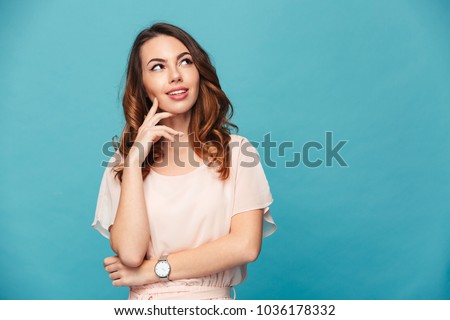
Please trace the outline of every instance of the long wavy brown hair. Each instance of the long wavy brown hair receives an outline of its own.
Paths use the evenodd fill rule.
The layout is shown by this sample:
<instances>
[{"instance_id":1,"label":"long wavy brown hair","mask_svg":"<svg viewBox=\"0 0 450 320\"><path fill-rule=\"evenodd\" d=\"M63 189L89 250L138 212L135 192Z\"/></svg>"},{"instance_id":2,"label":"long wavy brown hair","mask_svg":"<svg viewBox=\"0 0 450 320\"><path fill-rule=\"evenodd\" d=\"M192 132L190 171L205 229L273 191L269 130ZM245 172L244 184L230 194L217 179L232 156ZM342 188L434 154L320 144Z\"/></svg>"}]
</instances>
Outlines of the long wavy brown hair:
<instances>
[{"instance_id":1,"label":"long wavy brown hair","mask_svg":"<svg viewBox=\"0 0 450 320\"><path fill-rule=\"evenodd\" d=\"M198 98L191 109L191 117L188 130L189 145L200 158L210 167L215 167L221 180L225 180L229 177L230 157L230 128L239 129L236 125L230 122L233 112L233 106L221 88L215 68L212 64L206 51L185 31L171 24L159 22L154 24L150 27L141 31L136 38L129 54L127 72L122 104L126 122L121 135L119 145L116 144L113 137L112 142L115 150L120 152L121 160L113 169L121 182L124 168L124 162L137 135L139 128L144 121L144 117L152 107L152 102L147 96L143 85L140 55L140 49L145 42L160 35L172 36L184 44L190 52L194 63L199 72L200 78ZM142 165L143 180L149 174L151 165L163 157L162 138L152 145L153 146Z\"/></svg>"}]
</instances>

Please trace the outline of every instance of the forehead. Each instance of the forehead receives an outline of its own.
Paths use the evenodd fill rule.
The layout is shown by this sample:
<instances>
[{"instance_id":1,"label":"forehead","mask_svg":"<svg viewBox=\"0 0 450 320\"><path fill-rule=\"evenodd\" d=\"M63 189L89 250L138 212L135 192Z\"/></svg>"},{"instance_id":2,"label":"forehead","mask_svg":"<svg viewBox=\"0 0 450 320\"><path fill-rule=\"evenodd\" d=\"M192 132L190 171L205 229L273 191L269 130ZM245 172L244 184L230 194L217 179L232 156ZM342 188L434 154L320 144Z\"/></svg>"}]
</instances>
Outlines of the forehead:
<instances>
[{"instance_id":1,"label":"forehead","mask_svg":"<svg viewBox=\"0 0 450 320\"><path fill-rule=\"evenodd\" d=\"M144 62L148 61L153 58L160 58L168 60L175 59L178 54L184 52L190 52L183 43L177 39L173 37L169 36L161 35L147 41L142 45L140 52L141 58Z\"/></svg>"}]
</instances>

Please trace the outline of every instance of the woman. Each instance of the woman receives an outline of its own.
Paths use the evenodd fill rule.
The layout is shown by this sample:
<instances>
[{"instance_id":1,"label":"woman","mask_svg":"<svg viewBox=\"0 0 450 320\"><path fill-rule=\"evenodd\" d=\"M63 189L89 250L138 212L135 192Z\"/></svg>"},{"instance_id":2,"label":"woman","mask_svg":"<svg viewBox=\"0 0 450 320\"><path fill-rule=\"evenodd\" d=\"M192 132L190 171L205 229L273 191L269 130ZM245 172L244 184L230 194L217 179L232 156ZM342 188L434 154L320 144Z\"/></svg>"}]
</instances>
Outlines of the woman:
<instances>
[{"instance_id":1,"label":"woman","mask_svg":"<svg viewBox=\"0 0 450 320\"><path fill-rule=\"evenodd\" d=\"M261 239L275 232L276 226L268 209L273 199L256 150L245 137L230 133L230 127L239 128L229 121L233 113L232 105L222 90L214 68L206 52L188 33L170 24L157 23L138 34L130 54L123 103L126 122L116 151L104 173L101 183L93 227L110 240L111 248L118 255L104 259L104 265L114 286L130 286L129 299L231 299L230 289L245 280L247 263L257 260L261 247Z\"/></svg>"}]
</instances>

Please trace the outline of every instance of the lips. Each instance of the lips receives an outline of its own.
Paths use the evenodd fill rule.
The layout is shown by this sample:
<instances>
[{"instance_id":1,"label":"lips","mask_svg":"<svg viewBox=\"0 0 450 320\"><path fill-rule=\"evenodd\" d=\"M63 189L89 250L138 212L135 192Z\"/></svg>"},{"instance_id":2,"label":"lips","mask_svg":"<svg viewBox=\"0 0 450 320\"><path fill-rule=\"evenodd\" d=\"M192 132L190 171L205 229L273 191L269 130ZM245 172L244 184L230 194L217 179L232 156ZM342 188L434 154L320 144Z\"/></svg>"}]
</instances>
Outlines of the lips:
<instances>
[{"instance_id":1,"label":"lips","mask_svg":"<svg viewBox=\"0 0 450 320\"><path fill-rule=\"evenodd\" d=\"M188 95L189 93L187 88L183 87L178 87L170 90L167 94L169 98L175 101L181 101L185 99Z\"/></svg>"},{"instance_id":2,"label":"lips","mask_svg":"<svg viewBox=\"0 0 450 320\"><path fill-rule=\"evenodd\" d=\"M173 88L169 91L165 93L168 94L173 93L173 92L182 90L183 91L188 91L188 88L184 87L177 87Z\"/></svg>"}]
</instances>

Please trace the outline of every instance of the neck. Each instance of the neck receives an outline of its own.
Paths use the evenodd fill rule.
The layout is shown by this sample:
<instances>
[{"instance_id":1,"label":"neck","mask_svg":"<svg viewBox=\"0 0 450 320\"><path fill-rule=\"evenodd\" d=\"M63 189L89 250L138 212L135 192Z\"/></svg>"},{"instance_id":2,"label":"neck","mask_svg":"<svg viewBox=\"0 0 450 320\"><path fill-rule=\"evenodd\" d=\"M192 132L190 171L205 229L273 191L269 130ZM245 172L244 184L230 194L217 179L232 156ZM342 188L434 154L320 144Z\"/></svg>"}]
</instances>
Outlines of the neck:
<instances>
[{"instance_id":1,"label":"neck","mask_svg":"<svg viewBox=\"0 0 450 320\"><path fill-rule=\"evenodd\" d=\"M159 121L159 124L167 126L173 129L184 133L185 134L181 137L183 138L187 138L188 129L191 116L191 111L189 110L188 112L180 114L167 118L165 118ZM182 140L184 139L179 139Z\"/></svg>"}]
</instances>

